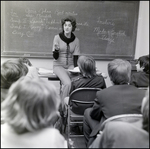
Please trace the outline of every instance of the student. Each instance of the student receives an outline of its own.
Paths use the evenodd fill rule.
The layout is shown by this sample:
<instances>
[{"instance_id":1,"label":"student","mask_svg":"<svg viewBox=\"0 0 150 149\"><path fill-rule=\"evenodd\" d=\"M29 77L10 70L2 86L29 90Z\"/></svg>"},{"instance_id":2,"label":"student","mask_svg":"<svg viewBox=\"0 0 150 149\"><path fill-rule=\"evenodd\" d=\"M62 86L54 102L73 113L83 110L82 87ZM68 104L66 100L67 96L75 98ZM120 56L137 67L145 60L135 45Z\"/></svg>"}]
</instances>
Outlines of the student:
<instances>
[{"instance_id":1,"label":"student","mask_svg":"<svg viewBox=\"0 0 150 149\"><path fill-rule=\"evenodd\" d=\"M60 99L55 87L51 84L41 79L35 78L31 79L27 77L22 77L10 87L8 96L2 104L2 114L5 119L5 123L1 125L1 147L14 148L62 148L67 147L64 137L60 134L58 130L53 127L55 118L58 114L58 108L60 103Z\"/></svg>"},{"instance_id":2,"label":"student","mask_svg":"<svg viewBox=\"0 0 150 149\"><path fill-rule=\"evenodd\" d=\"M149 148L149 87L144 98L143 99L141 108L141 112L143 116L142 119L135 123L135 122L130 123L126 122L116 121L111 121L107 123L103 131L102 135L98 136L91 145L90 148Z\"/></svg>"},{"instance_id":3,"label":"student","mask_svg":"<svg viewBox=\"0 0 150 149\"><path fill-rule=\"evenodd\" d=\"M72 84L71 88L70 93L74 90L78 88L82 88L86 87L97 88L103 89L106 88L106 84L104 79L102 75L98 74L97 76L96 71L96 66L95 61L92 57L88 56L80 55L82 56L79 56L77 63L80 71L81 73L77 76L72 79ZM64 101L65 103L65 117L67 114L67 106L69 101L69 97L66 97ZM77 130L76 129L76 127L78 131L80 129L75 126L74 129L72 126L72 132Z\"/></svg>"},{"instance_id":4,"label":"student","mask_svg":"<svg viewBox=\"0 0 150 149\"><path fill-rule=\"evenodd\" d=\"M97 88L103 89L106 88L106 84L104 79L102 75L99 74L98 76L96 73L96 68L95 61L92 57L88 56L82 56L84 55L80 56L77 63L80 71L81 73L77 76L72 79L72 84L71 88L70 93L74 90L78 88L88 87ZM65 99L65 103L67 104L69 99L69 97L66 97Z\"/></svg>"},{"instance_id":5,"label":"student","mask_svg":"<svg viewBox=\"0 0 150 149\"><path fill-rule=\"evenodd\" d=\"M149 85L149 55L145 55L140 57L139 56L138 63L136 65L137 73L134 73L131 78L130 84L135 86L138 87L148 87Z\"/></svg>"},{"instance_id":6,"label":"student","mask_svg":"<svg viewBox=\"0 0 150 149\"><path fill-rule=\"evenodd\" d=\"M19 59L15 59L11 60L8 60L4 62L1 66L1 102L6 98L8 91L8 90L12 84L20 78L20 77L25 76L27 75L28 71L28 70L27 66L20 62Z\"/></svg>"},{"instance_id":7,"label":"student","mask_svg":"<svg viewBox=\"0 0 150 149\"><path fill-rule=\"evenodd\" d=\"M62 108L64 108L64 98L68 96L69 96L71 86L71 82L68 70L66 69L72 69L77 66L77 63L78 55L80 55L79 40L73 33L75 31L76 27L76 20L75 18L71 16L67 16L67 17L61 20L62 30L62 32L57 35L55 35L53 42L53 48L52 48L54 60L53 63L53 70L54 72L59 78L60 79L63 86L61 95L62 101Z\"/></svg>"},{"instance_id":8,"label":"student","mask_svg":"<svg viewBox=\"0 0 150 149\"><path fill-rule=\"evenodd\" d=\"M130 85L129 86L131 71L131 65L128 61L120 59L115 59L109 63L108 66L108 73L113 85L107 88L97 92L94 106L85 110L83 122L83 129L86 143L88 147L95 138L99 130L102 123L105 120L110 117L113 116L121 114L140 114L141 112L140 110L142 99L144 96L145 92L144 90L140 90L134 86Z\"/></svg>"},{"instance_id":9,"label":"student","mask_svg":"<svg viewBox=\"0 0 150 149\"><path fill-rule=\"evenodd\" d=\"M32 65L30 61L28 61L30 60L24 57L21 57L18 59L28 67L28 71L27 76L31 78L39 78L38 73L38 69Z\"/></svg>"},{"instance_id":10,"label":"student","mask_svg":"<svg viewBox=\"0 0 150 149\"><path fill-rule=\"evenodd\" d=\"M24 63L29 66L33 66L29 59L25 57L21 57L18 59Z\"/></svg>"}]
</instances>

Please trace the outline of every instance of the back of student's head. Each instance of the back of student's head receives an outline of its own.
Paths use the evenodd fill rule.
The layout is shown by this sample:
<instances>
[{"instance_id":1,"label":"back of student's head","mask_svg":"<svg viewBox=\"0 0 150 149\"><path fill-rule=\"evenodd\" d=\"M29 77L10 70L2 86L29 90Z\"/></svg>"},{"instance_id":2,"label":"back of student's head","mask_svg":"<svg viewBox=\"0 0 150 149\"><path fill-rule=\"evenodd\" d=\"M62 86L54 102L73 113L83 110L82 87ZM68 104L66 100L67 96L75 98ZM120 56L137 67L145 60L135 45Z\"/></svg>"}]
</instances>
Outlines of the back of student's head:
<instances>
[{"instance_id":1,"label":"back of student's head","mask_svg":"<svg viewBox=\"0 0 150 149\"><path fill-rule=\"evenodd\" d=\"M145 97L143 99L141 108L141 112L143 116L143 129L149 132L149 86L146 92Z\"/></svg>"},{"instance_id":2,"label":"back of student's head","mask_svg":"<svg viewBox=\"0 0 150 149\"><path fill-rule=\"evenodd\" d=\"M22 77L11 86L9 90L9 94L2 104L2 116L4 117L4 121L10 125L11 125L14 130L18 133L21 133L35 131L44 128L49 127L53 125L53 118L58 115L58 108L60 103L60 99L55 87L51 83L47 82L44 80L36 78L32 79L26 77Z\"/></svg>"},{"instance_id":3,"label":"back of student's head","mask_svg":"<svg viewBox=\"0 0 150 149\"><path fill-rule=\"evenodd\" d=\"M28 69L27 66L20 62L19 59L16 59L12 60L8 60L2 64L1 69L1 88L8 89L10 88L8 87L12 86L10 85L19 79L20 77L24 76L28 73Z\"/></svg>"},{"instance_id":4,"label":"back of student's head","mask_svg":"<svg viewBox=\"0 0 150 149\"><path fill-rule=\"evenodd\" d=\"M23 63L28 64L26 65L32 66L32 65L28 58L22 57L20 57L19 60Z\"/></svg>"},{"instance_id":5,"label":"back of student's head","mask_svg":"<svg viewBox=\"0 0 150 149\"><path fill-rule=\"evenodd\" d=\"M112 60L110 63L109 61L108 68L108 72L110 79L115 85L128 84L130 81L131 69L131 65L128 61L121 59L116 59Z\"/></svg>"},{"instance_id":6,"label":"back of student's head","mask_svg":"<svg viewBox=\"0 0 150 149\"><path fill-rule=\"evenodd\" d=\"M78 61L78 65L81 72L84 77L90 78L96 75L96 69L95 60L91 57L87 56L83 56L83 55L79 57Z\"/></svg>"},{"instance_id":7,"label":"back of student's head","mask_svg":"<svg viewBox=\"0 0 150 149\"><path fill-rule=\"evenodd\" d=\"M146 55L139 57L138 61L141 68L142 67L143 67L143 71L147 73L149 73L149 55Z\"/></svg>"}]
</instances>

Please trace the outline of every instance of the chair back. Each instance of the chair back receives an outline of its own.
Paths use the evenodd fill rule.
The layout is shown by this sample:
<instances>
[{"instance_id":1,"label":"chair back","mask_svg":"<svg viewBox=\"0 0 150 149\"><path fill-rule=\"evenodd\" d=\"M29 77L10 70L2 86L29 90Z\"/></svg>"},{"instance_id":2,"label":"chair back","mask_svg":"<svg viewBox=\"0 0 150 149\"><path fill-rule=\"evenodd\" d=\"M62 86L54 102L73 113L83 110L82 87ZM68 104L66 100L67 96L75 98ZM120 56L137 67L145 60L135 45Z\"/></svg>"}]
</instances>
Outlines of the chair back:
<instances>
[{"instance_id":1,"label":"chair back","mask_svg":"<svg viewBox=\"0 0 150 149\"><path fill-rule=\"evenodd\" d=\"M147 88L149 87L138 87L138 89L145 90L149 89Z\"/></svg>"},{"instance_id":2,"label":"chair back","mask_svg":"<svg viewBox=\"0 0 150 149\"><path fill-rule=\"evenodd\" d=\"M121 121L125 122L134 123L142 119L142 114L121 114L119 115L113 116L105 120L102 124L100 130L102 131L104 128L106 124L107 123L111 121Z\"/></svg>"},{"instance_id":3,"label":"chair back","mask_svg":"<svg viewBox=\"0 0 150 149\"><path fill-rule=\"evenodd\" d=\"M71 108L72 111L76 114L78 114L83 115L85 110L86 109L93 106L94 102L94 100L96 97L96 92L102 90L99 88L79 88L75 90L70 94L69 99L69 104Z\"/></svg>"}]
</instances>

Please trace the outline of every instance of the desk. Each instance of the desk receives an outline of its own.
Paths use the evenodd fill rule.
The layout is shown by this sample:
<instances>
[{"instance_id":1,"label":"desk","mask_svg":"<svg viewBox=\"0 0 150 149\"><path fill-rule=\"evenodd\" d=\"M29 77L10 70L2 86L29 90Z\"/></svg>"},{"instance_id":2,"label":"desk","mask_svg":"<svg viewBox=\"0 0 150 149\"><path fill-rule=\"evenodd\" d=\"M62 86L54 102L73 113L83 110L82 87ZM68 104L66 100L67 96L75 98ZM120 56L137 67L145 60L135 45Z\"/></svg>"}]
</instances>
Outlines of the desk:
<instances>
[{"instance_id":1,"label":"desk","mask_svg":"<svg viewBox=\"0 0 150 149\"><path fill-rule=\"evenodd\" d=\"M57 77L58 76L53 73L50 74L43 74L45 75L41 74L43 75L39 74L39 77L44 78L48 78L49 81L60 81L60 89L59 90L61 94L61 90L62 86L60 79Z\"/></svg>"},{"instance_id":2,"label":"desk","mask_svg":"<svg viewBox=\"0 0 150 149\"><path fill-rule=\"evenodd\" d=\"M55 81L60 81L60 79L53 73L49 74L43 74L45 75L41 74L43 75L39 74L39 77L44 78L48 78L48 80Z\"/></svg>"},{"instance_id":3,"label":"desk","mask_svg":"<svg viewBox=\"0 0 150 149\"><path fill-rule=\"evenodd\" d=\"M48 78L48 80L55 81L60 81L60 79L56 76L58 75L54 74L52 69L40 68L38 68L39 77L46 78Z\"/></svg>"}]
</instances>

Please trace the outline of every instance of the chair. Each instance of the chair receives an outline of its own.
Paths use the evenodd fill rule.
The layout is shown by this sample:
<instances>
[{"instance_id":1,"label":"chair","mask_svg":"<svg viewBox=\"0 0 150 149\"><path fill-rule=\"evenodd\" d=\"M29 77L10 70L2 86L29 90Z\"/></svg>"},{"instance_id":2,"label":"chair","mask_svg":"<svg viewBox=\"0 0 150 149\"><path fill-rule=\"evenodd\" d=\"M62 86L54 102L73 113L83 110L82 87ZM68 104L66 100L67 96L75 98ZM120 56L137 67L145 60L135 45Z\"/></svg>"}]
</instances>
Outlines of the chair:
<instances>
[{"instance_id":1,"label":"chair","mask_svg":"<svg viewBox=\"0 0 150 149\"><path fill-rule=\"evenodd\" d=\"M149 87L138 87L138 89L145 90L149 89L147 88Z\"/></svg>"},{"instance_id":2,"label":"chair","mask_svg":"<svg viewBox=\"0 0 150 149\"><path fill-rule=\"evenodd\" d=\"M113 116L105 120L102 124L98 135L97 136L101 135L102 131L103 133L103 129L104 129L106 124L111 121L122 121L131 123L135 122L134 123L137 121L141 120L142 118L142 114L121 114L119 115Z\"/></svg>"},{"instance_id":3,"label":"chair","mask_svg":"<svg viewBox=\"0 0 150 149\"><path fill-rule=\"evenodd\" d=\"M96 92L102 90L98 88L79 88L75 90L70 94L69 98L68 109L68 140L71 137L76 137L85 136L83 135L72 135L70 131L70 126L74 125L72 124L77 124L81 126L83 126L83 118L85 109L86 109L93 106L95 97L96 97Z\"/></svg>"}]
</instances>

